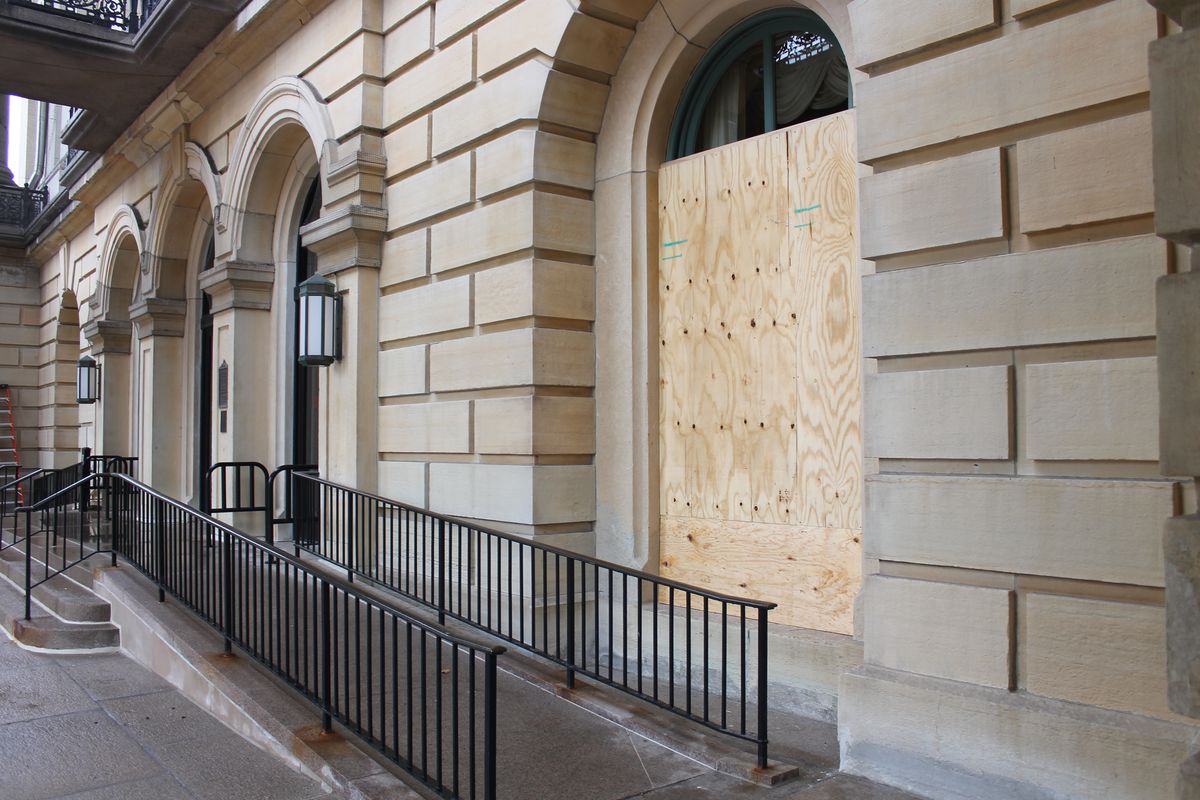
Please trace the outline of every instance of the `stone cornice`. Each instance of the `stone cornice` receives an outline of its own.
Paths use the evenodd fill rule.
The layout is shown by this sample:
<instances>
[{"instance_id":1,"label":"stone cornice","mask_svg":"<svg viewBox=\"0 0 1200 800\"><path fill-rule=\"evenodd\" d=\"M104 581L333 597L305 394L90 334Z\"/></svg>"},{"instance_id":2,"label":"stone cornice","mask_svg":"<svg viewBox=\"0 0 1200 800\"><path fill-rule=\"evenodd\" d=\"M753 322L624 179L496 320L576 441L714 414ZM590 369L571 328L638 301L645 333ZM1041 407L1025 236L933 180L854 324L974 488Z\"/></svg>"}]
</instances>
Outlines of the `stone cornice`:
<instances>
[{"instance_id":1,"label":"stone cornice","mask_svg":"<svg viewBox=\"0 0 1200 800\"><path fill-rule=\"evenodd\" d=\"M219 264L209 270L202 272L199 279L200 288L212 297L212 310L213 314L229 309L249 309L270 310L276 267L272 264L231 260Z\"/></svg>"},{"instance_id":2,"label":"stone cornice","mask_svg":"<svg viewBox=\"0 0 1200 800\"><path fill-rule=\"evenodd\" d=\"M359 268L380 269L382 262L382 242L386 228L387 214L383 208L355 205L351 205L331 211L301 229L301 242L317 256L319 273L326 275L332 275L348 269Z\"/></svg>"},{"instance_id":3,"label":"stone cornice","mask_svg":"<svg viewBox=\"0 0 1200 800\"><path fill-rule=\"evenodd\" d=\"M138 338L142 339L151 336L160 336L179 337L183 335L186 317L186 304L185 300L151 297L141 299L129 308L131 319L135 326Z\"/></svg>"}]
</instances>

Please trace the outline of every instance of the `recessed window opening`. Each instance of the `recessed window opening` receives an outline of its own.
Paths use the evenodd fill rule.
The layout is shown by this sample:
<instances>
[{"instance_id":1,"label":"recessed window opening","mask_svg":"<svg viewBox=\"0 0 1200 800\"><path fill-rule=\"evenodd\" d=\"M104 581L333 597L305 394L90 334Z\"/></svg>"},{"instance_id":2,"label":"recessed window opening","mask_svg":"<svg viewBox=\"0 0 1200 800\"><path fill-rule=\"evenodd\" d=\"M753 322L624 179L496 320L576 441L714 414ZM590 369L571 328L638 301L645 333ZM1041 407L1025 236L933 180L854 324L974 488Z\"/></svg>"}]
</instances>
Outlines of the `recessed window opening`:
<instances>
[{"instance_id":1,"label":"recessed window opening","mask_svg":"<svg viewBox=\"0 0 1200 800\"><path fill-rule=\"evenodd\" d=\"M844 54L829 28L814 13L804 10L771 11L755 17L736 27L711 49L693 74L673 124L668 155L672 159L703 151L838 112L851 107L849 70Z\"/></svg>"}]
</instances>

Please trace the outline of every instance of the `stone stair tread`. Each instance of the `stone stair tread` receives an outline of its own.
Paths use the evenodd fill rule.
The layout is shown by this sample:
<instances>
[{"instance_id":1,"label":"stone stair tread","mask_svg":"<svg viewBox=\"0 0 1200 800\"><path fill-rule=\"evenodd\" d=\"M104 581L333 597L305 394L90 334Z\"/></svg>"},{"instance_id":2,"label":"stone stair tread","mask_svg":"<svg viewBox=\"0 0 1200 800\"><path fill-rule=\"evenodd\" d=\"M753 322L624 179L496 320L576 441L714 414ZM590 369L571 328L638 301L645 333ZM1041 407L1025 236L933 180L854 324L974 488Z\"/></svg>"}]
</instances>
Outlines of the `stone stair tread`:
<instances>
[{"instance_id":1,"label":"stone stair tread","mask_svg":"<svg viewBox=\"0 0 1200 800\"><path fill-rule=\"evenodd\" d=\"M60 575L34 590L34 599L67 619L56 617L35 605L33 619L24 620L24 591L19 587L24 581L24 554L13 547L1 552L0 571L8 580L0 580L0 623L21 643L27 646L53 650L77 650L118 647L120 643L120 630L110 621L110 609L108 603ZM89 619L70 619L72 615L93 618Z\"/></svg>"}]
</instances>

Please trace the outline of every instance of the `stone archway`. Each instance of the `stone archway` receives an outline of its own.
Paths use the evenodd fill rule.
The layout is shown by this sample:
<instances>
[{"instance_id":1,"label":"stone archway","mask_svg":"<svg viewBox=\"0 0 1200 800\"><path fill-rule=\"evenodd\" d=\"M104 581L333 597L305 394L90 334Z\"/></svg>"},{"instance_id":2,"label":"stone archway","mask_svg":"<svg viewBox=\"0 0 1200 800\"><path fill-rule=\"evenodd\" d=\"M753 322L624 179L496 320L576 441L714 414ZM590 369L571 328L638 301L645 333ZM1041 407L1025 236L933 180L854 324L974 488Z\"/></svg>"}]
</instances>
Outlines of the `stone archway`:
<instances>
[{"instance_id":1,"label":"stone archway","mask_svg":"<svg viewBox=\"0 0 1200 800\"><path fill-rule=\"evenodd\" d=\"M705 53L731 26L765 9L781 7L778 2L704 2L697 0L666 7L658 2L648 9L616 70L596 146L596 254L597 440L607 443L597 454L597 551L610 559L647 566L659 553L658 346L658 171L665 158L671 120L688 79ZM844 0L804 3L830 26L853 64L853 41Z\"/></svg>"},{"instance_id":2,"label":"stone archway","mask_svg":"<svg viewBox=\"0 0 1200 800\"><path fill-rule=\"evenodd\" d=\"M206 153L196 143L177 141L147 235L146 271L142 277L143 294L131 310L142 368L139 373L139 393L144 403L144 417L154 421L141 438L141 478L164 492L180 497L196 482L189 421L195 416L195 373L188 365L194 363L197 306L196 263L202 257L213 234L213 208L220 208L219 191L214 170Z\"/></svg>"},{"instance_id":3,"label":"stone archway","mask_svg":"<svg viewBox=\"0 0 1200 800\"><path fill-rule=\"evenodd\" d=\"M295 276L301 205L314 180L326 187L327 162L338 153L326 105L306 82L295 78L281 78L267 87L248 113L236 144L224 185L224 201L229 219L218 221L215 248L217 265L199 276L200 287L212 298L214 365L226 365L228 372L228 409L218 410L212 453L216 460L252 460L270 464L288 463L292 433L290 425L294 360L290 357L294 311L291 293Z\"/></svg>"},{"instance_id":4,"label":"stone archway","mask_svg":"<svg viewBox=\"0 0 1200 800\"><path fill-rule=\"evenodd\" d=\"M105 455L137 455L140 432L134 424L141 417L138 404L139 398L132 389L136 382L137 366L130 349L132 329L130 309L136 299L140 299L141 256L144 252L143 223L134 209L126 205L119 208L108 225L101 253L100 278L90 302L91 318L82 328L82 334L89 344L89 353L101 366L101 398L83 416L91 415L93 429L90 443L94 452Z\"/></svg>"}]
</instances>

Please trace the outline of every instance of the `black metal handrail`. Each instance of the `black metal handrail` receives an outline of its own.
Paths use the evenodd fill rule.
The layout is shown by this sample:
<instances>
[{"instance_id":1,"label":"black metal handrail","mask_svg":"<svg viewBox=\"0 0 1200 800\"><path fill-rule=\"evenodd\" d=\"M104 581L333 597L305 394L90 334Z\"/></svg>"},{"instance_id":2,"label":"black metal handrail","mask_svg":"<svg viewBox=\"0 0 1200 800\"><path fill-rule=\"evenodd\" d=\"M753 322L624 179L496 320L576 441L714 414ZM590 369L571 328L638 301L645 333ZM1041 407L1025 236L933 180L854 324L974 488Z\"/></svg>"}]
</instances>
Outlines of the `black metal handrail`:
<instances>
[{"instance_id":1,"label":"black metal handrail","mask_svg":"<svg viewBox=\"0 0 1200 800\"><path fill-rule=\"evenodd\" d=\"M310 567L297 558L123 475L112 475L129 489L118 492L113 537L121 554L160 586L160 597L168 592L224 634L227 651L235 644L321 708L326 732L335 718L411 774L445 796L494 800L496 793L496 659L505 649L450 633Z\"/></svg>"},{"instance_id":2,"label":"black metal handrail","mask_svg":"<svg viewBox=\"0 0 1200 800\"><path fill-rule=\"evenodd\" d=\"M295 514L293 544L346 569L348 577L360 576L438 611L440 621L452 617L565 667L568 687L579 673L724 734L755 743L760 768L768 764L768 614L777 604L731 596L499 531L337 484L312 473L293 471ZM755 625L755 664L750 664L751 622ZM753 665L757 682L752 694L748 676ZM753 724L747 723L751 701L755 704ZM676 626L682 627L683 642L676 643Z\"/></svg>"},{"instance_id":3,"label":"black metal handrail","mask_svg":"<svg viewBox=\"0 0 1200 800\"><path fill-rule=\"evenodd\" d=\"M112 500L109 474L91 473L84 469L82 476L70 484L59 488L52 493L16 510L16 514L25 516L24 554L25 560L24 589L24 619L31 619L32 590L74 566L98 554L111 553L115 563L115 550L102 544L104 522L111 518L106 503ZM39 546L34 537L37 532L42 533L41 550L35 566L33 555ZM42 526L36 533L33 528L33 512L40 512ZM96 499L91 498L94 490L98 490ZM35 567L40 574L35 579Z\"/></svg>"},{"instance_id":4,"label":"black metal handrail","mask_svg":"<svg viewBox=\"0 0 1200 800\"><path fill-rule=\"evenodd\" d=\"M12 185L0 185L0 225L12 225L25 230L41 212L47 203L48 192L45 188L37 189Z\"/></svg>"},{"instance_id":5,"label":"black metal handrail","mask_svg":"<svg viewBox=\"0 0 1200 800\"><path fill-rule=\"evenodd\" d=\"M201 509L209 514L226 513L264 513L264 535L269 543L273 543L274 521L273 501L271 495L272 477L262 463L249 461L214 462L205 472L201 485ZM214 476L217 480L216 491L213 484Z\"/></svg>"},{"instance_id":6,"label":"black metal handrail","mask_svg":"<svg viewBox=\"0 0 1200 800\"><path fill-rule=\"evenodd\" d=\"M89 473L90 459L85 453L84 457L78 462L54 470L45 470L33 480L30 486L30 492L29 505L35 505L50 497L60 497L59 493L62 488L75 483ZM45 510L46 506L39 506L39 510Z\"/></svg>"},{"instance_id":7,"label":"black metal handrail","mask_svg":"<svg viewBox=\"0 0 1200 800\"><path fill-rule=\"evenodd\" d=\"M93 555L109 553L115 566L119 555L157 584L161 602L169 593L223 635L227 654L236 645L319 707L325 732L338 720L388 758L446 798L496 800L497 659L505 648L447 632L339 579L314 570L296 558L120 473L90 473L36 503L20 508L29 527L34 512L50 513L50 532L65 544L45 547L34 565L35 542L26 547L25 617L30 618L32 589ZM69 546L73 531L80 531L75 549Z\"/></svg>"},{"instance_id":8,"label":"black metal handrail","mask_svg":"<svg viewBox=\"0 0 1200 800\"><path fill-rule=\"evenodd\" d=\"M282 510L274 515L272 521L274 525L294 523L293 500L292 490L293 482L291 477L294 472L314 472L318 469L318 465L301 465L287 464L278 467L269 474L268 485L271 498L270 505L275 508L275 501L282 499ZM279 477L283 477L282 494L276 482Z\"/></svg>"},{"instance_id":9,"label":"black metal handrail","mask_svg":"<svg viewBox=\"0 0 1200 800\"><path fill-rule=\"evenodd\" d=\"M20 489L31 484L34 479L45 473L46 469L38 468L23 474L16 470L17 476L0 487L0 550L4 550L21 542L26 537L21 535L18 526L18 509L22 504L24 492ZM5 526L3 521L10 513L12 521L12 542L5 542L3 534Z\"/></svg>"}]
</instances>

